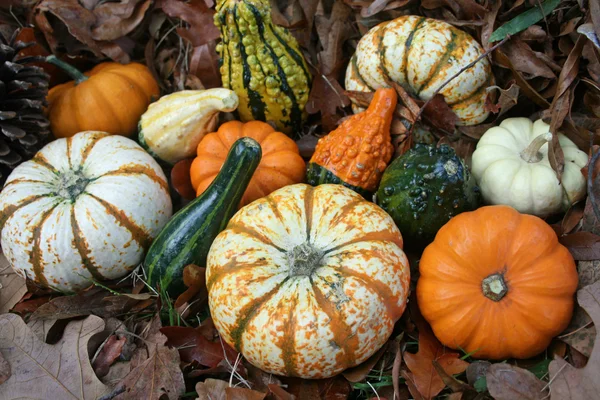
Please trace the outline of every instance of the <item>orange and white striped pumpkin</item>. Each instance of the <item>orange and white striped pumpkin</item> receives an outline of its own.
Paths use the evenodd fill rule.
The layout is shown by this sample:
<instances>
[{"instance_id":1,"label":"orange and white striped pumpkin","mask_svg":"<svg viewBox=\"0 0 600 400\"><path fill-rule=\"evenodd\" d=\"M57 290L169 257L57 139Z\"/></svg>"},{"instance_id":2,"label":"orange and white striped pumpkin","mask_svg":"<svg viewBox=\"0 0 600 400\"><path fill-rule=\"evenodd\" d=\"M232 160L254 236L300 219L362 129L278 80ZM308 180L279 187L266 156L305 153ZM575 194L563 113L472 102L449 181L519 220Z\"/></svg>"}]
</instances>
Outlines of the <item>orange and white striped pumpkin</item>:
<instances>
[{"instance_id":1,"label":"orange and white striped pumpkin","mask_svg":"<svg viewBox=\"0 0 600 400\"><path fill-rule=\"evenodd\" d=\"M392 81L404 87L407 91L423 100L429 99L441 85L461 69L478 58L483 52L481 45L469 34L443 21L417 16L402 16L393 20L384 22L374 27L359 41L356 51L347 68L345 82L346 90L355 91L373 91L378 88L389 87L388 81ZM440 91L458 118L458 125L473 125L483 122L490 113L484 107L488 87L494 82L490 63L487 58L483 59L459 75ZM354 105L355 112L362 110Z\"/></svg>"},{"instance_id":2,"label":"orange and white striped pumpkin","mask_svg":"<svg viewBox=\"0 0 600 400\"><path fill-rule=\"evenodd\" d=\"M97 280L115 279L123 276L141 262L146 249L173 213L167 180L157 162L135 142L122 136L111 136L105 132L87 131L68 138L59 139L48 144L29 161L25 162L13 170L0 194L0 230L2 250L13 268L19 275L28 277L41 286L69 292L78 290L90 285L90 278Z\"/></svg>"},{"instance_id":3,"label":"orange and white striped pumpkin","mask_svg":"<svg viewBox=\"0 0 600 400\"><path fill-rule=\"evenodd\" d=\"M210 249L207 262L207 280L210 310L216 327L225 341L241 352L248 361L265 371L276 374L306 378L327 378L364 361L373 354L388 340L394 325L405 309L409 287L410 273L401 235L390 216L377 206L351 190L340 185L325 184L314 188L304 183L282 188L242 208L230 221L226 229L217 236Z\"/></svg>"}]
</instances>

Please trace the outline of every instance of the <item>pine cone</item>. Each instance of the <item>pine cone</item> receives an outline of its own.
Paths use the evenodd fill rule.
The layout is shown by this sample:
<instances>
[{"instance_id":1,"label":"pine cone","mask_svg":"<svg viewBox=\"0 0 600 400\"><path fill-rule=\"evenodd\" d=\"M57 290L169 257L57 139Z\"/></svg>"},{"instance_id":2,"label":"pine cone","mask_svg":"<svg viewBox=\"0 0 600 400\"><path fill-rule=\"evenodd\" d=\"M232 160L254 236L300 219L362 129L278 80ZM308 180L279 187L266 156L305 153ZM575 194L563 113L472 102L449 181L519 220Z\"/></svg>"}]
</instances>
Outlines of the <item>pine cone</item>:
<instances>
[{"instance_id":1,"label":"pine cone","mask_svg":"<svg viewBox=\"0 0 600 400\"><path fill-rule=\"evenodd\" d=\"M10 173L17 165L29 159L48 142L50 136L49 123L44 114L43 108L46 104L46 97L48 93L48 81L49 77L42 68L26 64L38 61L38 57L17 57L19 51L33 44L15 40L19 31L15 31L9 40L0 33L0 175L0 184L3 184Z\"/></svg>"}]
</instances>

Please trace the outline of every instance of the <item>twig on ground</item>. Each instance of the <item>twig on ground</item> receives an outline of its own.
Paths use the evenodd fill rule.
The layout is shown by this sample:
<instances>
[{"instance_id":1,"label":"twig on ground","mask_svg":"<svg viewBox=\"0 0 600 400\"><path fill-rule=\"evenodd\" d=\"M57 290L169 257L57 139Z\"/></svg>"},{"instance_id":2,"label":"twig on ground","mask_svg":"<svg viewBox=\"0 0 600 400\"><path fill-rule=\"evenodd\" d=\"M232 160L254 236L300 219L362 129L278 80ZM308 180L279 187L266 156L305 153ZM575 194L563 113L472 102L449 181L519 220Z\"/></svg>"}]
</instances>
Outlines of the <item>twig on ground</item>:
<instances>
[{"instance_id":1,"label":"twig on ground","mask_svg":"<svg viewBox=\"0 0 600 400\"><path fill-rule=\"evenodd\" d=\"M507 42L511 37L509 34L504 39L486 51L482 54L476 59L461 69L451 77L447 80L439 87L435 90L431 97L421 107L415 119L415 123L412 124L408 134L412 135L416 122L418 122L426 107L437 94L453 80L465 71L469 69L475 65L484 58L501 46Z\"/></svg>"}]
</instances>

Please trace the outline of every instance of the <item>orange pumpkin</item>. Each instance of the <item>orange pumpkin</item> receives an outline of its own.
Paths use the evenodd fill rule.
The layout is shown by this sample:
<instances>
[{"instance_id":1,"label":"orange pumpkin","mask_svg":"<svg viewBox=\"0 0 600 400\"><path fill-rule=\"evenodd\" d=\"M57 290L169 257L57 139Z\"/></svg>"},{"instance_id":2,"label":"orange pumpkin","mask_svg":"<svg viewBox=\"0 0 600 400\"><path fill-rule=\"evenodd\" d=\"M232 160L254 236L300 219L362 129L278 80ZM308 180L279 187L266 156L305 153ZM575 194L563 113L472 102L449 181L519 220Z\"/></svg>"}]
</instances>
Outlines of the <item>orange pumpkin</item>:
<instances>
[{"instance_id":1,"label":"orange pumpkin","mask_svg":"<svg viewBox=\"0 0 600 400\"><path fill-rule=\"evenodd\" d=\"M540 218L520 213L508 206L488 206L456 216L440 229L433 243L426 248L420 261L420 277L417 284L417 298L422 314L431 325L436 337L448 347L460 348L480 359L530 358L546 349L552 338L566 328L572 316L574 296L578 283L578 277L574 260L566 248L560 244L553 229Z\"/></svg>"},{"instance_id":2,"label":"orange pumpkin","mask_svg":"<svg viewBox=\"0 0 600 400\"><path fill-rule=\"evenodd\" d=\"M288 185L302 182L305 174L305 163L299 154L298 148L295 142L283 133L277 131L269 124L258 121L244 123L237 121L231 121L221 125L218 131L207 135L202 139L197 148L197 158L193 161L190 172L192 183L198 197L212 182L220 170L233 143L241 137L249 137L256 140L262 147L262 159L243 196L240 207L267 195L276 190Z\"/></svg>"},{"instance_id":3,"label":"orange pumpkin","mask_svg":"<svg viewBox=\"0 0 600 400\"><path fill-rule=\"evenodd\" d=\"M51 55L47 61L64 69L74 80L54 87L49 91L47 99L50 128L56 138L70 137L81 131L101 131L126 136L132 136L137 130L137 125L141 116L146 110L151 101L159 96L159 87L148 68L142 64L132 63L125 65L112 62L101 63L88 72L83 74L75 68Z\"/></svg>"}]
</instances>

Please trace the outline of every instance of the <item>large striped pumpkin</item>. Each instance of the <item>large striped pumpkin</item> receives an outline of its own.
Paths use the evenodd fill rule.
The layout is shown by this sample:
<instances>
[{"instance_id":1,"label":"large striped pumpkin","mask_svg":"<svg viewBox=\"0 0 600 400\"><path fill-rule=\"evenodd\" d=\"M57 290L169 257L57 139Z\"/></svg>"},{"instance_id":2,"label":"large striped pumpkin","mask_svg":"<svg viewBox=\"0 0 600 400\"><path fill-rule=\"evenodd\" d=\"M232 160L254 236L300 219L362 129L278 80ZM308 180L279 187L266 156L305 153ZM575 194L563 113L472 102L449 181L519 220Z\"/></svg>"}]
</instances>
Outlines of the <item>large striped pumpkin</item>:
<instances>
[{"instance_id":1,"label":"large striped pumpkin","mask_svg":"<svg viewBox=\"0 0 600 400\"><path fill-rule=\"evenodd\" d=\"M172 206L166 179L157 162L132 140L102 132L88 131L52 142L46 146L29 161L22 164L11 173L0 195L0 232L2 249L13 269L23 277L27 276L41 286L69 292L86 287L92 278L96 280L115 279L121 277L140 263L147 247L172 215Z\"/></svg>"},{"instance_id":2,"label":"large striped pumpkin","mask_svg":"<svg viewBox=\"0 0 600 400\"><path fill-rule=\"evenodd\" d=\"M359 42L347 70L345 82L346 90L357 91L373 91L378 88L389 87L388 81L396 82L412 94L423 100L429 99L439 87L462 68L478 58L483 52L481 45L471 36L463 31L445 22L429 18L413 16L402 16L393 20L384 22L371 29ZM459 75L440 91L459 119L458 125L474 125L484 121L489 113L484 106L487 93L486 89L493 84L494 80L488 58L483 59ZM361 110L355 106L355 111Z\"/></svg>"},{"instance_id":3,"label":"large striped pumpkin","mask_svg":"<svg viewBox=\"0 0 600 400\"><path fill-rule=\"evenodd\" d=\"M248 361L265 371L277 374L307 378L327 378L364 361L378 350L388 339L395 323L404 311L409 288L409 266L402 248L403 244L401 235L391 218L383 210L350 189L340 185L325 184L314 188L303 183L285 187L241 209L230 221L227 228L217 236L210 249L207 262L207 281L210 309L215 325L225 341L241 352Z\"/></svg>"}]
</instances>

